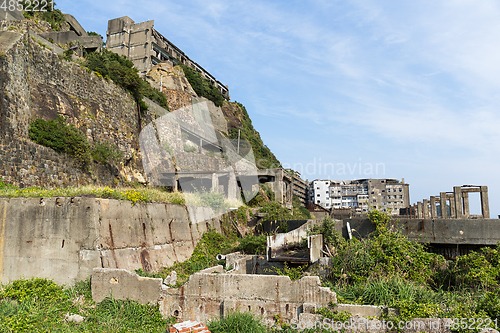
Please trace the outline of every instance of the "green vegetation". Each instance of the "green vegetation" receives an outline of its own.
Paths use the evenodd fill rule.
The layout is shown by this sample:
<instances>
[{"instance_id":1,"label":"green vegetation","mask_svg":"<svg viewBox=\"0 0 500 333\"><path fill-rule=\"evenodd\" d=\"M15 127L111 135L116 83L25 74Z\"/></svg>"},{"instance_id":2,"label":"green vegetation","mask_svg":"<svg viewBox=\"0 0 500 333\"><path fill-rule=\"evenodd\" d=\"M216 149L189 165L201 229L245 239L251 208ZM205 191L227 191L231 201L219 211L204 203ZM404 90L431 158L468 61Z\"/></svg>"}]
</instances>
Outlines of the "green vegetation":
<instances>
[{"instance_id":1,"label":"green vegetation","mask_svg":"<svg viewBox=\"0 0 500 333\"><path fill-rule=\"evenodd\" d=\"M259 133L254 128L252 122L245 107L241 103L235 102L229 104L237 109L242 116L241 119L241 128L233 128L229 129L229 137L232 139L238 139L238 129L241 129L241 138L249 142L252 147L257 168L264 169L280 167L282 165L266 145L264 145Z\"/></svg>"},{"instance_id":2,"label":"green vegetation","mask_svg":"<svg viewBox=\"0 0 500 333\"><path fill-rule=\"evenodd\" d=\"M106 163L110 159L117 163L123 159L123 155L117 147L109 143L105 143L97 142L94 148L91 153L93 159L102 163Z\"/></svg>"},{"instance_id":3,"label":"green vegetation","mask_svg":"<svg viewBox=\"0 0 500 333\"><path fill-rule=\"evenodd\" d=\"M257 236L249 234L244 238L240 240L240 244L236 248L235 250L240 251L246 254L265 254L267 246L267 235L262 234Z\"/></svg>"},{"instance_id":4,"label":"green vegetation","mask_svg":"<svg viewBox=\"0 0 500 333\"><path fill-rule=\"evenodd\" d=\"M265 220L284 221L293 219L292 214L291 216L290 210L282 206L280 203L276 202L271 202L263 205L261 209L258 211L261 213L267 213ZM281 232L285 232L287 231L283 231Z\"/></svg>"},{"instance_id":5,"label":"green vegetation","mask_svg":"<svg viewBox=\"0 0 500 333\"><path fill-rule=\"evenodd\" d=\"M58 152L68 154L73 157L78 161L78 165L84 170L89 170L92 160L103 163L107 163L111 160L117 163L123 159L123 155L116 146L106 143L97 142L94 147L91 146L83 132L81 131L72 124L66 124L66 120L62 116L58 116L56 119L47 121L40 119L36 119L31 122L29 129L29 136L32 141L39 144L53 149Z\"/></svg>"},{"instance_id":6,"label":"green vegetation","mask_svg":"<svg viewBox=\"0 0 500 333\"><path fill-rule=\"evenodd\" d=\"M331 319L332 322L344 322L348 321L351 316L351 314L347 311L342 311L332 310L335 306L335 304L330 303L328 307L319 308L315 313L320 314L325 318Z\"/></svg>"},{"instance_id":7,"label":"green vegetation","mask_svg":"<svg viewBox=\"0 0 500 333\"><path fill-rule=\"evenodd\" d=\"M165 95L161 92L155 89L146 81L139 77L137 69L133 67L133 63L124 57L103 48L100 52L93 52L85 55L85 65L90 70L98 73L107 80L111 79L116 84L131 93L131 94L139 104L143 96L152 100L164 108L168 110L168 104ZM141 104L143 108L145 104Z\"/></svg>"},{"instance_id":8,"label":"green vegetation","mask_svg":"<svg viewBox=\"0 0 500 333\"><path fill-rule=\"evenodd\" d=\"M57 119L46 121L42 119L36 119L30 124L29 131L29 136L31 140L39 144L53 149L58 152L68 154L72 156L78 161L80 166L84 169L88 169L91 162L91 147L85 135L72 124L68 125L63 117L59 116Z\"/></svg>"},{"instance_id":9,"label":"green vegetation","mask_svg":"<svg viewBox=\"0 0 500 333\"><path fill-rule=\"evenodd\" d=\"M201 239L196 246L192 255L186 262L175 262L173 266L163 268L160 272L153 274L149 274L139 269L135 271L140 275L154 277L166 278L172 271L176 271L177 275L177 280L176 287L180 286L188 280L189 276L198 271L220 264L216 259L216 254L226 254L231 252L235 246L236 242L236 236L225 237L216 231L212 230L204 233Z\"/></svg>"},{"instance_id":10,"label":"green vegetation","mask_svg":"<svg viewBox=\"0 0 500 333\"><path fill-rule=\"evenodd\" d=\"M198 96L204 97L213 102L217 106L221 107L225 99L217 88L207 79L202 76L199 72L192 68L184 65L180 64L185 76L189 82L191 86Z\"/></svg>"},{"instance_id":11,"label":"green vegetation","mask_svg":"<svg viewBox=\"0 0 500 333\"><path fill-rule=\"evenodd\" d=\"M38 187L29 187L21 189L15 186L0 181L0 197L6 197L10 198L19 197L65 197L94 196L100 198L107 198L121 200L127 200L133 203L142 202L165 202L170 203L185 204L185 200L182 193L169 193L159 189L147 187L129 188L118 188L112 189L108 187L85 186L50 189L46 189Z\"/></svg>"},{"instance_id":12,"label":"green vegetation","mask_svg":"<svg viewBox=\"0 0 500 333\"><path fill-rule=\"evenodd\" d=\"M335 230L333 221L327 218L322 224L314 228L312 233L323 233L326 249L332 253L328 276L324 283L336 292L339 303L382 305L399 308L401 313L397 316L387 314L383 319L395 322L406 321L416 318L477 318L498 320L500 312L500 295L498 291L498 283L500 279L500 255L497 248L486 248L448 261L442 256L426 252L424 245L410 241L398 231L391 228L389 224L390 217L386 214L373 209L368 215L377 228L376 232L369 238L360 240L345 240ZM472 332L475 330L466 330L454 325L457 332Z\"/></svg>"},{"instance_id":13,"label":"green vegetation","mask_svg":"<svg viewBox=\"0 0 500 333\"><path fill-rule=\"evenodd\" d=\"M65 289L50 280L37 278L32 278L27 280L23 279L14 281L10 284L2 286L0 293L0 330L4 332L50 332L54 331L75 332L165 332L166 328L173 323L172 319L164 320L160 314L157 306L142 305L130 300L125 301L106 299L98 305L91 300L90 280L78 283L73 287ZM83 316L85 320L80 323L64 321L66 314L75 314Z\"/></svg>"},{"instance_id":14,"label":"green vegetation","mask_svg":"<svg viewBox=\"0 0 500 333\"><path fill-rule=\"evenodd\" d=\"M304 275L304 271L307 267L307 265L301 265L294 267L289 266L285 261L283 269L275 268L273 270L277 275L288 276L292 280L297 280L301 279Z\"/></svg>"},{"instance_id":15,"label":"green vegetation","mask_svg":"<svg viewBox=\"0 0 500 333\"><path fill-rule=\"evenodd\" d=\"M24 8L23 14L25 18L30 19L42 20L50 23L51 27L54 31L60 31L63 23L66 21L62 12L58 9L53 9L49 0L46 6L38 6L32 1L19 1L19 5L22 5L23 10ZM41 11L42 7L46 11Z\"/></svg>"},{"instance_id":16,"label":"green vegetation","mask_svg":"<svg viewBox=\"0 0 500 333\"><path fill-rule=\"evenodd\" d=\"M218 319L210 321L207 326L209 330L213 333L234 333L238 332L245 333L264 333L269 332L268 328L262 323L262 321L256 318L250 313L246 312L246 313L235 312L229 314L222 319Z\"/></svg>"}]
</instances>

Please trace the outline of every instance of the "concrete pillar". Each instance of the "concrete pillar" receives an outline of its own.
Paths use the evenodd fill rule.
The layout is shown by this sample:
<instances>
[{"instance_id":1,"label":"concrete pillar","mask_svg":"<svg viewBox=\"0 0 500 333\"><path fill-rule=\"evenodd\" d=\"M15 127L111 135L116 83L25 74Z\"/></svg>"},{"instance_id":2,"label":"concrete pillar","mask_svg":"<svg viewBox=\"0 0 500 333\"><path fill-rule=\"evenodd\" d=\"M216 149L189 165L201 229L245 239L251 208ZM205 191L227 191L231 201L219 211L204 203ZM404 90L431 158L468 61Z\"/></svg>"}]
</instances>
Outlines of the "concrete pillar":
<instances>
[{"instance_id":1,"label":"concrete pillar","mask_svg":"<svg viewBox=\"0 0 500 333\"><path fill-rule=\"evenodd\" d=\"M179 190L179 186L178 177L179 176L175 175L173 177L172 183L173 181L173 190L174 192L178 192Z\"/></svg>"},{"instance_id":2,"label":"concrete pillar","mask_svg":"<svg viewBox=\"0 0 500 333\"><path fill-rule=\"evenodd\" d=\"M429 218L429 201L427 199L423 199L423 218L425 219Z\"/></svg>"},{"instance_id":3,"label":"concrete pillar","mask_svg":"<svg viewBox=\"0 0 500 333\"><path fill-rule=\"evenodd\" d=\"M450 194L446 197L448 197L450 209L450 218L454 218L456 217L455 202L454 195L452 194Z\"/></svg>"},{"instance_id":4,"label":"concrete pillar","mask_svg":"<svg viewBox=\"0 0 500 333\"><path fill-rule=\"evenodd\" d=\"M284 190L285 185L283 182L283 170L279 169L275 172L275 182L274 186L275 194L275 202L278 202L282 204L284 203L285 188Z\"/></svg>"},{"instance_id":5,"label":"concrete pillar","mask_svg":"<svg viewBox=\"0 0 500 333\"><path fill-rule=\"evenodd\" d=\"M467 218L469 218L470 214L469 207L469 196L468 192L462 192L462 201L464 217Z\"/></svg>"},{"instance_id":6,"label":"concrete pillar","mask_svg":"<svg viewBox=\"0 0 500 333\"><path fill-rule=\"evenodd\" d=\"M461 186L454 186L454 204L455 216L458 220L459 219L463 217L462 210L462 197Z\"/></svg>"},{"instance_id":7,"label":"concrete pillar","mask_svg":"<svg viewBox=\"0 0 500 333\"><path fill-rule=\"evenodd\" d=\"M219 178L217 173L213 173L212 176L212 182L211 191L217 193L219 190Z\"/></svg>"},{"instance_id":8,"label":"concrete pillar","mask_svg":"<svg viewBox=\"0 0 500 333\"><path fill-rule=\"evenodd\" d=\"M436 196L431 196L430 198L431 214L431 218L433 219L437 217Z\"/></svg>"},{"instance_id":9,"label":"concrete pillar","mask_svg":"<svg viewBox=\"0 0 500 333\"><path fill-rule=\"evenodd\" d=\"M417 218L422 219L423 217L423 211L422 202L417 202Z\"/></svg>"},{"instance_id":10,"label":"concrete pillar","mask_svg":"<svg viewBox=\"0 0 500 333\"><path fill-rule=\"evenodd\" d=\"M482 217L486 219L489 219L490 217L489 207L488 190L487 186L480 186L481 209L482 213Z\"/></svg>"},{"instance_id":11,"label":"concrete pillar","mask_svg":"<svg viewBox=\"0 0 500 333\"><path fill-rule=\"evenodd\" d=\"M236 177L234 173L235 172L229 172L228 189L228 199L236 199L237 191L237 184Z\"/></svg>"},{"instance_id":12,"label":"concrete pillar","mask_svg":"<svg viewBox=\"0 0 500 333\"><path fill-rule=\"evenodd\" d=\"M440 192L440 204L441 214L441 218L448 218L447 211L447 204L446 193L444 192Z\"/></svg>"}]
</instances>

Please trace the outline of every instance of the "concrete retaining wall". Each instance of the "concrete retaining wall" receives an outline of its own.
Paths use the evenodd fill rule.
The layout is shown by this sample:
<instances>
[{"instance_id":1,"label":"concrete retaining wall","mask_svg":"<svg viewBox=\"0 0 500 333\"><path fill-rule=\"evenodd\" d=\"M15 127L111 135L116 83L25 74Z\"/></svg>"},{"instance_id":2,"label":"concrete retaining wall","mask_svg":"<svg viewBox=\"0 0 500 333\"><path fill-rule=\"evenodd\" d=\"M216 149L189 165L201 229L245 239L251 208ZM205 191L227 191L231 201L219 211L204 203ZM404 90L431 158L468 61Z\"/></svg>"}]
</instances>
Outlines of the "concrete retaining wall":
<instances>
[{"instance_id":1,"label":"concrete retaining wall","mask_svg":"<svg viewBox=\"0 0 500 333\"><path fill-rule=\"evenodd\" d=\"M400 230L403 235L407 235L409 239L418 242L438 244L488 245L496 245L500 239L500 219L398 219L395 221L391 221L391 226ZM354 229L353 234L354 237L367 237L371 232L375 231L375 226L368 219L358 218L342 220L342 230L344 237L347 237L346 222L350 223L351 229Z\"/></svg>"},{"instance_id":2,"label":"concrete retaining wall","mask_svg":"<svg viewBox=\"0 0 500 333\"><path fill-rule=\"evenodd\" d=\"M166 288L160 302L160 311L164 317L174 316L181 320L196 320L204 322L216 317L226 314L230 311L249 311L257 316L261 316L268 325L272 325L275 320L275 315L279 315L282 320L289 323L293 318L298 319L298 315L302 312L304 304L313 304L319 307L328 306L329 302L336 303L336 294L328 288L321 287L320 279L316 276L308 276L294 282L287 276L256 275L238 274L216 274L196 273L189 278L188 282L179 288Z\"/></svg>"},{"instance_id":3,"label":"concrete retaining wall","mask_svg":"<svg viewBox=\"0 0 500 333\"><path fill-rule=\"evenodd\" d=\"M175 261L183 261L189 258L202 234L210 228L220 231L220 220L210 219L200 223L191 223L186 207L175 204L163 204L157 203L132 205L127 201L77 197L75 198L16 198L10 199L0 198L0 281L4 283L23 277L41 277L53 279L57 283L71 284L91 276L93 267L114 268L133 270L140 268L151 271L170 265ZM198 216L211 216L211 210L203 207L198 207Z\"/></svg>"}]
</instances>

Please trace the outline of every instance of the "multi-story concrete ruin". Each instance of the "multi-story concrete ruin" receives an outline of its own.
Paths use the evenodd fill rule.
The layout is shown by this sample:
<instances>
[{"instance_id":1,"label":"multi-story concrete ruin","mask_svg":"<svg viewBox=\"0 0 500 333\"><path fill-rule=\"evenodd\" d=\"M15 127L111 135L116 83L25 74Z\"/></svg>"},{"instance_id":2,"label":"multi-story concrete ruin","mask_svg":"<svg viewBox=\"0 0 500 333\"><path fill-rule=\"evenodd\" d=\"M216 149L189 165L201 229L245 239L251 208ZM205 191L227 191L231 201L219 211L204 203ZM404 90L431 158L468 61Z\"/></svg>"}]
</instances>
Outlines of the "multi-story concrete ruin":
<instances>
[{"instance_id":1,"label":"multi-story concrete ruin","mask_svg":"<svg viewBox=\"0 0 500 333\"><path fill-rule=\"evenodd\" d=\"M323 180L316 180L310 183L310 201L323 207L329 209L338 209L353 208L357 212L367 212L371 206L376 207L384 211L389 211L393 214L397 214L401 208L409 207L409 184L405 184L404 180L400 181L393 179L360 179L358 180L337 181Z\"/></svg>"},{"instance_id":2,"label":"multi-story concrete ruin","mask_svg":"<svg viewBox=\"0 0 500 333\"><path fill-rule=\"evenodd\" d=\"M402 210L400 214L415 218L423 219L430 218L453 218L460 219L477 218L488 219L490 218L488 194L488 186L463 185L461 186L454 186L453 192L440 192L440 196L432 196L428 199L423 199L422 202L418 202L408 209ZM470 214L469 193L480 193L481 209L481 215L474 215Z\"/></svg>"},{"instance_id":3,"label":"multi-story concrete ruin","mask_svg":"<svg viewBox=\"0 0 500 333\"><path fill-rule=\"evenodd\" d=\"M154 20L139 23L135 23L131 18L126 16L108 21L107 41L106 48L131 60L140 73L144 75L155 65L162 62L180 63L190 67L198 71L216 87L228 101L230 98L228 87L224 85L206 70L191 59L181 50L161 34L154 27Z\"/></svg>"}]
</instances>

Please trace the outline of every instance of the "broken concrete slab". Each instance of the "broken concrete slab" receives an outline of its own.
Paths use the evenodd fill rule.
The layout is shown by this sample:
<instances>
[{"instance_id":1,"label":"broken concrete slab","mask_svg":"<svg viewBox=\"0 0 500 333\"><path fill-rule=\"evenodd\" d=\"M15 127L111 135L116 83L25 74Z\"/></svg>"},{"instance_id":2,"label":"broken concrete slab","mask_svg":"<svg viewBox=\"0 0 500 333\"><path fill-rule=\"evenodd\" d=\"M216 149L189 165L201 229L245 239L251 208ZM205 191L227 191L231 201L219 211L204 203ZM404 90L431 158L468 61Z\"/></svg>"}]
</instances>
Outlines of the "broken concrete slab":
<instances>
[{"instance_id":1,"label":"broken concrete slab","mask_svg":"<svg viewBox=\"0 0 500 333\"><path fill-rule=\"evenodd\" d=\"M102 301L107 297L111 297L115 299L129 299L134 300L142 304L155 304L157 303L161 293L163 280L160 278L152 278L142 277L129 271L122 269L94 268L91 281L92 299L97 303Z\"/></svg>"}]
</instances>

